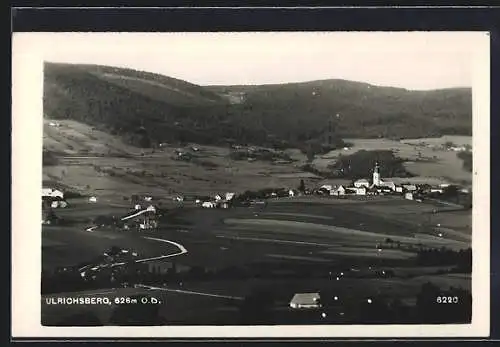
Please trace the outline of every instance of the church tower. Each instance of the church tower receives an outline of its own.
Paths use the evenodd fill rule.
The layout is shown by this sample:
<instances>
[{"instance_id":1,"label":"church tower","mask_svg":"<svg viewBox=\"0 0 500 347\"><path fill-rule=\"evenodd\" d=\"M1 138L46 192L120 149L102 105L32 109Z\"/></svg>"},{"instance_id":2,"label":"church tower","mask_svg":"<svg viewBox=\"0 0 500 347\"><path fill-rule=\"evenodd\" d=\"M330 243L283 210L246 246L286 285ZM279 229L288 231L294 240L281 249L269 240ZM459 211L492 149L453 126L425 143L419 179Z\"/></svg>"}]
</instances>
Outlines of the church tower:
<instances>
[{"instance_id":1,"label":"church tower","mask_svg":"<svg viewBox=\"0 0 500 347\"><path fill-rule=\"evenodd\" d=\"M378 161L377 163L376 161L373 173L373 185L376 186L380 186L380 169Z\"/></svg>"}]
</instances>

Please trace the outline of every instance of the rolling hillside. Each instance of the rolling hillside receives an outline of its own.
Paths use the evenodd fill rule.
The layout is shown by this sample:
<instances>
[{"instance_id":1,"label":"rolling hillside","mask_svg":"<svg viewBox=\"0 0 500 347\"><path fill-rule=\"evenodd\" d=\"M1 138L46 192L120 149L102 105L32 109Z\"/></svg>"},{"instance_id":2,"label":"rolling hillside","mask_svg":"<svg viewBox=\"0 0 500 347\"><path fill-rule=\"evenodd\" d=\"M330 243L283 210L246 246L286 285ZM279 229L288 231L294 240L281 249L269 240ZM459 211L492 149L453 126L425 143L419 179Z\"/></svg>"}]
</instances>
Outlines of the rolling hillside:
<instances>
[{"instance_id":1,"label":"rolling hillside","mask_svg":"<svg viewBox=\"0 0 500 347\"><path fill-rule=\"evenodd\" d=\"M312 82L277 85L247 86L214 86L206 88L222 95L238 94L243 101L238 107L252 109L256 115L262 115L262 120L267 127L272 128L284 123L289 123L288 131L292 130L301 140L308 137L309 133L315 133L325 126L326 120L330 115L340 114L337 131L344 137L355 137L360 138L381 137L411 138L449 134L471 135L472 123L472 98L470 89L462 88L427 91L410 91L398 88L372 86L368 84L341 80L321 80Z\"/></svg>"},{"instance_id":2,"label":"rolling hillside","mask_svg":"<svg viewBox=\"0 0 500 347\"><path fill-rule=\"evenodd\" d=\"M44 115L51 119L68 119L83 122L103 131L122 137L128 143L141 147L150 147L162 142L196 142L204 144L225 144L229 140L260 145L297 146L309 140L322 141L328 118L338 113L337 135L341 137L388 137L405 138L428 137L446 134L472 134L471 89L450 89L424 92L373 86L363 83L340 80L329 80L277 85L247 86L215 86L203 87L161 75L120 68L90 65L78 65L46 63L44 85Z\"/></svg>"}]
</instances>

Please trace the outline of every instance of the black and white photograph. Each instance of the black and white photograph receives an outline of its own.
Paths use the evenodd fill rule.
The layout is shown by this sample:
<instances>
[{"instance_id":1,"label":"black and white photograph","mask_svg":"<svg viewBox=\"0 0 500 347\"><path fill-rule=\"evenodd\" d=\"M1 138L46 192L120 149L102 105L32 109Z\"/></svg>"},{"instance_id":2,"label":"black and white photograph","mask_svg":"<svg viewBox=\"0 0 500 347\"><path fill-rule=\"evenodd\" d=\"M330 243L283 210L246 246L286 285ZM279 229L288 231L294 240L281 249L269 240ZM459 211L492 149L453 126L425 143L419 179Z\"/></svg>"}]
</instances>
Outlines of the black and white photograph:
<instances>
[{"instance_id":1,"label":"black and white photograph","mask_svg":"<svg viewBox=\"0 0 500 347\"><path fill-rule=\"evenodd\" d=\"M31 168L23 173L37 179L17 192L17 204L36 207L28 216L18 209L19 233L13 237L14 264L30 262L34 278L17 293L19 315L33 302L39 305L30 318L44 328L161 327L182 335L176 328L191 327L194 334L238 334L239 329L260 327L271 334L283 329L302 336L308 333L293 330L294 326L307 326L321 334L362 335L375 326L384 334L424 334L427 327L433 336L483 332L488 323L489 297L489 145L487 140L489 113L489 74L488 34L480 32L332 32L190 33L38 33L13 35L13 87L24 60L38 62L19 74L33 78L36 100L20 99L13 109L31 113L25 120L13 118L13 129L32 132L30 145L25 141L16 148L36 148L22 158ZM20 192L35 187L34 202ZM20 295L29 290L35 298Z\"/></svg>"}]
</instances>

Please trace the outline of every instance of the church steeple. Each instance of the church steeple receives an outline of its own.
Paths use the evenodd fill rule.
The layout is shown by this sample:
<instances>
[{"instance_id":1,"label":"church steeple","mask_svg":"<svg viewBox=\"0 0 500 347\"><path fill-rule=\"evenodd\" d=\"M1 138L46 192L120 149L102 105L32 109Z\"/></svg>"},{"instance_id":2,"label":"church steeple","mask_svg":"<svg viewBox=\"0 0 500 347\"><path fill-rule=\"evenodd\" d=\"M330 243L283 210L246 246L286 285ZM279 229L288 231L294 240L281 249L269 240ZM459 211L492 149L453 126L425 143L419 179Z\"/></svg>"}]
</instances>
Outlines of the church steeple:
<instances>
[{"instance_id":1,"label":"church steeple","mask_svg":"<svg viewBox=\"0 0 500 347\"><path fill-rule=\"evenodd\" d=\"M379 186L380 184L380 169L378 161L374 163L376 164L375 165L373 173L373 185L375 186Z\"/></svg>"}]
</instances>

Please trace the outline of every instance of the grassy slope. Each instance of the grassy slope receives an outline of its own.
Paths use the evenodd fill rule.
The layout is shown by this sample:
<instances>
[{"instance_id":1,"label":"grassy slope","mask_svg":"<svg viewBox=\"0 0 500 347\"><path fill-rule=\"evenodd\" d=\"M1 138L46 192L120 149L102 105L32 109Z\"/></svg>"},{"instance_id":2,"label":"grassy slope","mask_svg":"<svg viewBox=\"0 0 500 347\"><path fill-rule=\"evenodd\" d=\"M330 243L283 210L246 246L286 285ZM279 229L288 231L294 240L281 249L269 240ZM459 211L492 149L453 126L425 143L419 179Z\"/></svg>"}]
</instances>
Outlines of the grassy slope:
<instances>
[{"instance_id":1,"label":"grassy slope","mask_svg":"<svg viewBox=\"0 0 500 347\"><path fill-rule=\"evenodd\" d=\"M120 68L86 65L74 65L47 63L45 67L44 102L44 113L48 118L77 120L120 135L127 140L143 126L153 142L194 141L205 143L219 143L224 139L231 138L256 144L268 143L273 140L294 142L321 138L329 115L340 113L339 132L344 136L368 137L387 136L417 137L451 133L467 134L471 132L471 92L467 89L454 89L424 92L412 92L401 89L370 86L366 84L339 80L316 81L305 83L243 87L202 87L183 81L159 75ZM224 95L227 91L244 91L246 102L232 105Z\"/></svg>"}]
</instances>

